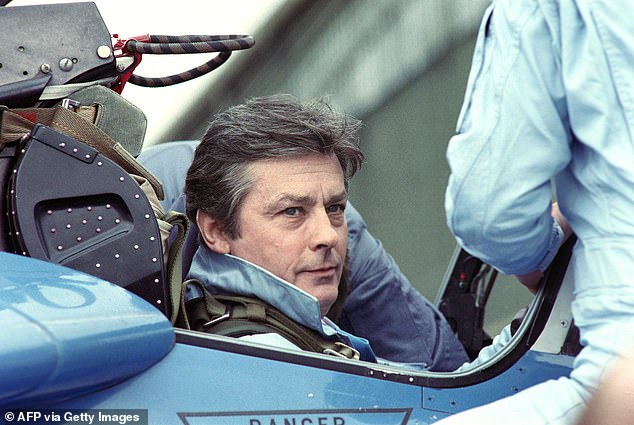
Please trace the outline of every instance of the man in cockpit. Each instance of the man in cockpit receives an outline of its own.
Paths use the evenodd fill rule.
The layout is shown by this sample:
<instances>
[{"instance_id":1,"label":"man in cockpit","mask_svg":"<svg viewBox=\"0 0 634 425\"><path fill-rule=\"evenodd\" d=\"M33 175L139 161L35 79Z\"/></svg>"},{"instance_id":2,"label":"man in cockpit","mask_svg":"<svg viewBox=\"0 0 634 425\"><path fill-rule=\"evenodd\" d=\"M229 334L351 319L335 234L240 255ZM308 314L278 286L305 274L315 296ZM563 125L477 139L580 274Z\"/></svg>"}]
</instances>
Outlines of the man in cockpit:
<instances>
[{"instance_id":1,"label":"man in cockpit","mask_svg":"<svg viewBox=\"0 0 634 425\"><path fill-rule=\"evenodd\" d=\"M320 203L310 211L327 212L322 223L331 228L325 218L340 220L345 217L347 233L341 225L337 233L337 249L328 247L330 265L342 261L342 244L348 243L350 275L348 293L339 322L343 329L369 339L378 356L397 362L416 363L435 371L451 371L468 359L464 350L440 313L410 284L378 241L371 236L358 212L348 204L345 208L345 197L333 203ZM343 195L346 185L343 170L337 171L339 161L325 153L302 153L289 156L268 153L271 141L297 144L296 138L312 132L318 139L330 132L338 138L346 137L355 139L359 124L351 118L336 114L329 110L301 110L303 106L285 96L254 100L221 114L212 122L190 171L187 194L188 210L192 219L196 219L196 209L205 210L206 194L201 201L190 200L198 191L192 186L197 170L214 171L220 149L215 143L227 150L224 161L235 168L240 158L261 177L247 191L242 202L272 198L275 192L268 189L260 191L261 198L254 198L259 183L264 184L263 177L269 177L273 186L278 185L283 194L291 186L293 165L300 165L296 177L304 176L306 187L300 186L300 190L310 189L311 183L326 181L326 177L339 173L337 195ZM207 209L205 214L198 213L206 231L202 232L206 245L199 253L209 251L205 257L217 265L219 260L233 257L213 255L212 248L221 253L229 252L256 263L293 284L305 272L293 272L290 264L302 257L296 246L281 246L299 233L290 223L301 221L308 208L300 204L281 209L277 217L272 210L261 214L255 209L243 223L241 237L219 223L231 221L221 214ZM166 189L165 208L183 211L184 203L181 191L186 167L192 160L196 142L176 142L148 149L138 159L161 179ZM332 302L332 287L316 285L316 295L323 298L319 312L327 311L326 305ZM278 222L287 223L272 240L253 239L265 230L272 232ZM326 281L330 272L340 274L339 265L331 271L325 269L311 273ZM311 118L333 118L337 126L324 126L323 122L312 123ZM339 141L332 140L333 146L309 148L331 153ZM278 264L289 252L297 254L287 264ZM354 160L355 168L360 165L362 157ZM258 155L270 155L269 159L256 159ZM231 190L224 188L215 193L225 193ZM199 270L196 259L192 271ZM263 207L252 202L243 205ZM245 212L247 208L237 208L238 212ZM302 243L306 244L307 236L302 236Z\"/></svg>"},{"instance_id":2,"label":"man in cockpit","mask_svg":"<svg viewBox=\"0 0 634 425\"><path fill-rule=\"evenodd\" d=\"M357 143L358 121L333 112L322 102L302 104L287 96L271 96L253 99L217 115L198 146L185 183L186 211L188 218L197 224L202 242L193 259L188 277L201 281L209 291L215 294L231 294L256 298L275 308L288 317L327 338L347 345L357 350L363 360L376 361L367 341L344 335L335 324L326 317L338 298L340 286L346 263L347 243L347 226L344 213L347 203L348 180L361 167L364 157ZM288 348L292 341L280 332L253 333L242 338Z\"/></svg>"}]
</instances>

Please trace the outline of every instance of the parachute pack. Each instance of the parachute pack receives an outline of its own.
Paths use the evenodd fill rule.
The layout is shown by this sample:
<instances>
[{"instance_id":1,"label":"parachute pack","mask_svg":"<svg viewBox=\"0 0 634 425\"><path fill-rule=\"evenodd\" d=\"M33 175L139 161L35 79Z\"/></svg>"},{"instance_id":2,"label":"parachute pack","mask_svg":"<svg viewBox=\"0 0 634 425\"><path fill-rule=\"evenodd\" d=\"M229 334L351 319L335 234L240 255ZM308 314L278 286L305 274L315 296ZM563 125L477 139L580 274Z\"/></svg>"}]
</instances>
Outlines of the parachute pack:
<instances>
[{"instance_id":1,"label":"parachute pack","mask_svg":"<svg viewBox=\"0 0 634 425\"><path fill-rule=\"evenodd\" d=\"M142 149L147 120L143 113L120 95L127 83L151 87L172 85L203 75L224 63L234 50L250 48L253 44L251 36L143 36L126 39L110 34L95 4L82 2L32 6L0 7L0 25L3 29L3 42L0 48L0 220L0 249L64 265L102 278L126 288L147 300L175 322L180 302L182 276L180 255L189 225L184 214L163 211L159 201L164 197L161 183L135 159ZM218 52L213 58L196 68L162 78L146 78L133 73L145 54L207 53Z\"/></svg>"},{"instance_id":2,"label":"parachute pack","mask_svg":"<svg viewBox=\"0 0 634 425\"><path fill-rule=\"evenodd\" d=\"M180 263L180 248L186 236L188 224L183 214L163 211L159 202L162 192L161 184L122 147L84 116L94 116L93 106L83 108L79 113L60 105L52 108L4 109L0 118L0 188L4 213L0 229L0 249L64 265L99 277L124 287L146 299L169 317L173 310L168 288L170 280L181 278ZM175 226L179 230L169 249L168 240Z\"/></svg>"}]
</instances>

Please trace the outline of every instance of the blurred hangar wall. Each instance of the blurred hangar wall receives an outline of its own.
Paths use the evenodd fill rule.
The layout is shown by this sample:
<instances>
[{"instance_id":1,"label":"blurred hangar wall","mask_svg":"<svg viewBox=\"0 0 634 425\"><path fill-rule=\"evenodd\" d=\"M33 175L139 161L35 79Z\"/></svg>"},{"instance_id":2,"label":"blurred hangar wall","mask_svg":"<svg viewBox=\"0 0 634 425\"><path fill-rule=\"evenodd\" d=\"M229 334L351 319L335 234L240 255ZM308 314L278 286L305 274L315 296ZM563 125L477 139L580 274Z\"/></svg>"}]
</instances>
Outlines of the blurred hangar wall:
<instances>
[{"instance_id":1,"label":"blurred hangar wall","mask_svg":"<svg viewBox=\"0 0 634 425\"><path fill-rule=\"evenodd\" d=\"M227 64L217 70L217 78L194 100L194 106L176 119L158 142L200 138L213 114L250 97L280 92L291 93L302 99L329 94L333 107L365 121L360 142L368 160L363 170L352 180L350 199L363 215L371 231L395 258L405 274L424 295L433 301L456 243L445 225L444 192L449 172L445 157L446 145L454 130L465 88L477 30L483 13L491 0L318 0L290 0L276 13L273 20L256 35L256 47L243 52L235 52Z\"/></svg>"}]
</instances>

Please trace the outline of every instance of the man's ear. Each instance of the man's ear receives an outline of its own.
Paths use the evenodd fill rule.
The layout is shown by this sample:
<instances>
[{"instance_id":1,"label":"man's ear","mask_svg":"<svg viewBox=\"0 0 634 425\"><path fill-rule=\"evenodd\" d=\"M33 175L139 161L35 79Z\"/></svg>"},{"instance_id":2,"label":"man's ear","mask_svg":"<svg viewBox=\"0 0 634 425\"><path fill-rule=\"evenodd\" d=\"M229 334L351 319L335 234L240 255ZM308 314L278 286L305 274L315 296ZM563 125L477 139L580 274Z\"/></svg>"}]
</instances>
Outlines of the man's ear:
<instances>
[{"instance_id":1,"label":"man's ear","mask_svg":"<svg viewBox=\"0 0 634 425\"><path fill-rule=\"evenodd\" d=\"M230 253L230 246L229 239L226 235L220 222L199 209L197 212L196 217L197 224L202 238L209 249L217 253L224 254Z\"/></svg>"}]
</instances>

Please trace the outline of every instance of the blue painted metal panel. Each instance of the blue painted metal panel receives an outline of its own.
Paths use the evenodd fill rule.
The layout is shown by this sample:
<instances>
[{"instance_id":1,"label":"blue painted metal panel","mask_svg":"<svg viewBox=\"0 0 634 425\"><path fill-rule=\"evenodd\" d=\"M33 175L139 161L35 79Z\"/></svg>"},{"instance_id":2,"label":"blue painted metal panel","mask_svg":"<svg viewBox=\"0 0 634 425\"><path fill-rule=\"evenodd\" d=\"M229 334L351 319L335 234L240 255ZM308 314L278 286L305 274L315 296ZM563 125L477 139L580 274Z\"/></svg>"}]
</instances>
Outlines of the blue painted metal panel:
<instances>
[{"instance_id":1,"label":"blue painted metal panel","mask_svg":"<svg viewBox=\"0 0 634 425\"><path fill-rule=\"evenodd\" d=\"M174 331L165 317L152 306L124 289L85 274L33 259L0 253L0 341L13 341L0 346L0 406L12 408L24 406L37 409L147 409L150 423L183 424L308 425L395 424L426 425L451 414L505 397L537 383L567 374L572 366L573 357L528 352L508 369L477 384L459 384L460 378L449 374L413 374L395 382L369 364L360 369L320 367L280 360L274 353L267 358L238 353L250 345L232 340L208 337L212 341L225 341L224 349L203 347L181 343L174 345ZM442 389L413 383L417 382L436 382L443 378ZM349 365L355 363L325 359Z\"/></svg>"},{"instance_id":2,"label":"blue painted metal panel","mask_svg":"<svg viewBox=\"0 0 634 425\"><path fill-rule=\"evenodd\" d=\"M277 423L284 424L283 419L305 420L305 424L319 424L319 417L331 425L336 423L336 417L344 417L346 424L363 423L400 424L409 417L412 409L420 408L422 388L378 379L198 347L178 344L165 359L145 373L110 389L62 404L66 408L121 408L125 406L148 409L150 423L180 423L179 414L188 423L247 423L253 419L253 425Z\"/></svg>"},{"instance_id":3,"label":"blue painted metal panel","mask_svg":"<svg viewBox=\"0 0 634 425\"><path fill-rule=\"evenodd\" d=\"M145 373L107 390L64 403L64 408L81 408L110 409L135 408L148 409L149 423L276 425L395 424L430 424L453 413L509 395L536 383L569 373L571 358L566 357L529 352L513 367L487 381L461 388L431 388L312 367L206 348L178 344L165 359Z\"/></svg>"},{"instance_id":4,"label":"blue painted metal panel","mask_svg":"<svg viewBox=\"0 0 634 425\"><path fill-rule=\"evenodd\" d=\"M550 379L554 379L569 374L572 368L573 357L528 351L525 355L520 358L513 366L504 372L485 381L475 385L458 388L423 388L423 405L425 409L454 414L467 409L475 407L512 395L522 390Z\"/></svg>"},{"instance_id":5,"label":"blue painted metal panel","mask_svg":"<svg viewBox=\"0 0 634 425\"><path fill-rule=\"evenodd\" d=\"M31 401L65 398L102 388L136 375L158 361L170 351L174 344L174 332L168 320L154 307L122 288L89 275L42 261L6 253L0 253L0 342L0 377L0 406L20 404Z\"/></svg>"}]
</instances>

